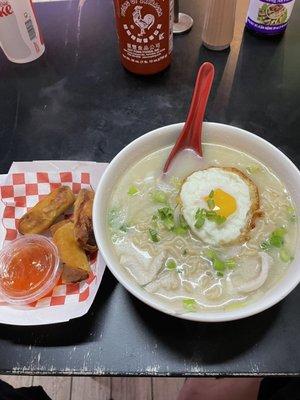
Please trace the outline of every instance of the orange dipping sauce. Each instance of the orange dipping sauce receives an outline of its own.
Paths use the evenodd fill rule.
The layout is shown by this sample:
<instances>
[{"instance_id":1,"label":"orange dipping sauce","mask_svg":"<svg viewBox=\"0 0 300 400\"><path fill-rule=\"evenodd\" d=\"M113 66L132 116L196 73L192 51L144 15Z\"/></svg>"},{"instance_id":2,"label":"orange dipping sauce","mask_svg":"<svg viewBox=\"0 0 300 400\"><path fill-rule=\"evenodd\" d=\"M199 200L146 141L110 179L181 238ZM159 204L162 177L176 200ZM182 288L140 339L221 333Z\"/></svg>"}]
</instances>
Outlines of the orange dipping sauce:
<instances>
[{"instance_id":1,"label":"orange dipping sauce","mask_svg":"<svg viewBox=\"0 0 300 400\"><path fill-rule=\"evenodd\" d=\"M56 247L51 241L44 237L37 235L27 235L16 240L2 250L0 257L0 290L7 301L9 302L26 304L41 298L51 290L56 283L60 273L59 261Z\"/></svg>"}]
</instances>

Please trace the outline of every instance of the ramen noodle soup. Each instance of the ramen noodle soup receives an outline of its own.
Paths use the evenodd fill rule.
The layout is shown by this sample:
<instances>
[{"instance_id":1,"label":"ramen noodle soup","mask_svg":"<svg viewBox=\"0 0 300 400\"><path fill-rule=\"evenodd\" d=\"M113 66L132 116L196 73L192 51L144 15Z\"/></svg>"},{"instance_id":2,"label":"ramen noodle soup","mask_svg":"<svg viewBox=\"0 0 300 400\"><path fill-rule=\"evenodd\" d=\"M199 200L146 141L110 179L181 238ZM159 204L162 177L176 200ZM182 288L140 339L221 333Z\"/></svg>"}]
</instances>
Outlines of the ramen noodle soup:
<instances>
[{"instance_id":1,"label":"ramen noodle soup","mask_svg":"<svg viewBox=\"0 0 300 400\"><path fill-rule=\"evenodd\" d=\"M251 156L229 147L213 144L203 144L204 155L209 164L204 170L197 170L184 178L175 173L167 182L161 178L161 172L171 148L165 148L148 155L127 171L120 180L112 196L107 221L111 237L111 243L122 267L144 290L152 294L176 313L215 311L228 310L245 305L261 297L283 277L293 257L296 245L297 223L292 200L284 185L269 168Z\"/></svg>"}]
</instances>

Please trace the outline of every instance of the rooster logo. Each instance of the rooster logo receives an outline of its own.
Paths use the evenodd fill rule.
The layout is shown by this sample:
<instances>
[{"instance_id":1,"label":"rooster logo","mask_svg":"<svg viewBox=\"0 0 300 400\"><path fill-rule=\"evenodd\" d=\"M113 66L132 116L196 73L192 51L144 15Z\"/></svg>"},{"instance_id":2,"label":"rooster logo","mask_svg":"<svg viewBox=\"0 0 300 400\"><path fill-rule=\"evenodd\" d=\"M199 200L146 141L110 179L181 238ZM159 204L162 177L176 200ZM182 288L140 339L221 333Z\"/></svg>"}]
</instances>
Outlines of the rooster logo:
<instances>
[{"instance_id":1,"label":"rooster logo","mask_svg":"<svg viewBox=\"0 0 300 400\"><path fill-rule=\"evenodd\" d=\"M138 35L140 37L145 35L146 34L146 30L149 30L153 25L155 21L155 17L151 14L146 14L143 18L141 12L141 11L143 7L141 6L137 6L134 8L133 15L132 13L134 23L139 27L141 31Z\"/></svg>"}]
</instances>

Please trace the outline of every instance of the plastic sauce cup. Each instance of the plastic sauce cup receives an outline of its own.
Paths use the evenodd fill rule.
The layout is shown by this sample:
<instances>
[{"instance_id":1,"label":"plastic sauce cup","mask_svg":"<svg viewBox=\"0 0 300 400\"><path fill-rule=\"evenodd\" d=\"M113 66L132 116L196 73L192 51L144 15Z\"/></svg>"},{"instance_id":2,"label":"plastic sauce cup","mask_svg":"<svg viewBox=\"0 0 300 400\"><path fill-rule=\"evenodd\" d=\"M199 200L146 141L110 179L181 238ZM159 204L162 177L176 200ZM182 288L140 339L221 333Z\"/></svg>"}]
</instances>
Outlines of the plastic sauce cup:
<instances>
[{"instance_id":1,"label":"plastic sauce cup","mask_svg":"<svg viewBox=\"0 0 300 400\"><path fill-rule=\"evenodd\" d=\"M26 235L15 240L4 247L0 252L0 298L9 303L16 305L24 305L29 304L45 296L56 284L61 274L61 267L57 248L53 242L44 236L36 235Z\"/></svg>"}]
</instances>

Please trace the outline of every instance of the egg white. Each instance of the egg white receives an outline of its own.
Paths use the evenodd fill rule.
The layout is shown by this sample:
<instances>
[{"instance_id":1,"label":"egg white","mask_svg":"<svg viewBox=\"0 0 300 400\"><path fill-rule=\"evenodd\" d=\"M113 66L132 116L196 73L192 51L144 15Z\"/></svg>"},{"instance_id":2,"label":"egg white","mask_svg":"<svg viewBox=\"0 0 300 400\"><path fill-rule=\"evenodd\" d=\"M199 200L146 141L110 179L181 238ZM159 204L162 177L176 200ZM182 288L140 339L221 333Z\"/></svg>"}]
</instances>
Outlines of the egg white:
<instances>
[{"instance_id":1,"label":"egg white","mask_svg":"<svg viewBox=\"0 0 300 400\"><path fill-rule=\"evenodd\" d=\"M224 244L235 241L240 235L247 222L247 215L251 207L251 199L249 187L245 181L237 174L230 171L225 170L221 168L215 167L196 172L188 177L182 187L180 195L182 204L182 211L185 218L192 231L205 243L213 245ZM218 188L229 194L235 198L237 206L236 211L228 217L224 224L218 225L213 221L205 220L204 225L199 229L195 228L195 215L198 209L204 208L208 209L205 198L213 190L219 189Z\"/></svg>"}]
</instances>

